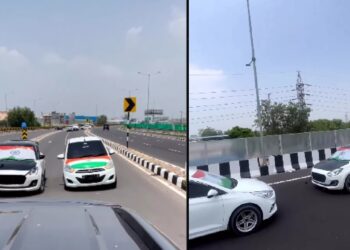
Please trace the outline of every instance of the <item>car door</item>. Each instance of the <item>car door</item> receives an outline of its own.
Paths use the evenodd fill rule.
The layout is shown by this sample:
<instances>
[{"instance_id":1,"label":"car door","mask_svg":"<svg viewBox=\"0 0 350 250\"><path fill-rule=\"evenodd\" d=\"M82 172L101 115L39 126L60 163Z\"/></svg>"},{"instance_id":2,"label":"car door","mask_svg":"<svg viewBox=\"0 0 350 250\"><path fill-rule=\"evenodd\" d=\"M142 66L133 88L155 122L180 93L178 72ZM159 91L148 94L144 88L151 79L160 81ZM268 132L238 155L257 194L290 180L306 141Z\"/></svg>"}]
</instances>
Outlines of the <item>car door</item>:
<instances>
[{"instance_id":1,"label":"car door","mask_svg":"<svg viewBox=\"0 0 350 250\"><path fill-rule=\"evenodd\" d=\"M192 238L216 232L222 230L223 224L223 214L224 210L222 198L221 197L222 191L212 187L198 182L190 181L189 184L189 234L190 238ZM219 191L219 195L209 198L208 199L207 194L210 189L214 189Z\"/></svg>"}]
</instances>

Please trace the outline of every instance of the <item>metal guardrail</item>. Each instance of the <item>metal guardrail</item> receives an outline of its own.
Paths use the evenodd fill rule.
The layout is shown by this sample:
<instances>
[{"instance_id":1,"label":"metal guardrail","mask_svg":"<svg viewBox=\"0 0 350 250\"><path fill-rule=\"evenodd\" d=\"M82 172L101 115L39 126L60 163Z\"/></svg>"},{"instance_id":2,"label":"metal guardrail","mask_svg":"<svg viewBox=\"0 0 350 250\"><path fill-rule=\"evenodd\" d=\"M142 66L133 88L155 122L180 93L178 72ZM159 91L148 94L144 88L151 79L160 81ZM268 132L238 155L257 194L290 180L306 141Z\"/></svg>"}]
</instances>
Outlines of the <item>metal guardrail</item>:
<instances>
[{"instance_id":1,"label":"metal guardrail","mask_svg":"<svg viewBox=\"0 0 350 250\"><path fill-rule=\"evenodd\" d=\"M255 137L230 139L199 141L194 141L189 143L189 166L197 166L230 161L243 160L272 155L279 155L291 153L311 151L320 149L338 147L350 144L350 129L343 129L339 130L312 132L292 134L275 135L263 136L263 147L260 149L259 137Z\"/></svg>"}]
</instances>

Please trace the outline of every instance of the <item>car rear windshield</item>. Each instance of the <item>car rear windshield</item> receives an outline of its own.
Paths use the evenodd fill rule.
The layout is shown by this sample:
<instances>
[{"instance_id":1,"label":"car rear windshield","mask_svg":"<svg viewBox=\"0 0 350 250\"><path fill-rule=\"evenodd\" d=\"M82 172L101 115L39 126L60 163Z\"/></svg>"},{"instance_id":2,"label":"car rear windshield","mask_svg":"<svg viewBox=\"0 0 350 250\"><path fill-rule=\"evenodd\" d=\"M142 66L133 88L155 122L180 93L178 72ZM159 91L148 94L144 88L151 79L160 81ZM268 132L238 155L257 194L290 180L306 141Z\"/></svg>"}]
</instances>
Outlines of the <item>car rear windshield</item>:
<instances>
[{"instance_id":1,"label":"car rear windshield","mask_svg":"<svg viewBox=\"0 0 350 250\"><path fill-rule=\"evenodd\" d=\"M237 180L235 180L235 179L223 176L211 174L205 171L199 170L198 170L192 175L192 179L193 178L201 179L211 184L214 184L228 189L232 189L237 186Z\"/></svg>"},{"instance_id":2,"label":"car rear windshield","mask_svg":"<svg viewBox=\"0 0 350 250\"><path fill-rule=\"evenodd\" d=\"M0 161L3 160L35 160L36 158L35 151L33 146L5 145L0 145Z\"/></svg>"},{"instance_id":3,"label":"car rear windshield","mask_svg":"<svg viewBox=\"0 0 350 250\"><path fill-rule=\"evenodd\" d=\"M336 152L328 159L343 161L350 161L350 150L341 150Z\"/></svg>"},{"instance_id":4,"label":"car rear windshield","mask_svg":"<svg viewBox=\"0 0 350 250\"><path fill-rule=\"evenodd\" d=\"M82 158L86 157L103 156L107 155L107 153L101 141L86 141L84 142L80 142L70 143L68 146L67 159Z\"/></svg>"}]
</instances>

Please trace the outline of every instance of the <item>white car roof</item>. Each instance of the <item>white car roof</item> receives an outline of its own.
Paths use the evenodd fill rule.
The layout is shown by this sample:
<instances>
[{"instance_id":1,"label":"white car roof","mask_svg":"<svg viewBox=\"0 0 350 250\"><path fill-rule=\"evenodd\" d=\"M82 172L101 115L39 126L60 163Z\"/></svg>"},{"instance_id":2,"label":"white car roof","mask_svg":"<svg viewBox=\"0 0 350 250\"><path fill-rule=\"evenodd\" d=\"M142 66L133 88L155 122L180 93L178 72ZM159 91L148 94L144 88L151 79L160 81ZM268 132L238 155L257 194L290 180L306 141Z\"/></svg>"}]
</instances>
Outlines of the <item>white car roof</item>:
<instances>
[{"instance_id":1,"label":"white car roof","mask_svg":"<svg viewBox=\"0 0 350 250\"><path fill-rule=\"evenodd\" d=\"M88 136L84 137L77 137L68 139L68 143L82 142L87 141L100 141L102 140L98 137L94 136Z\"/></svg>"}]
</instances>

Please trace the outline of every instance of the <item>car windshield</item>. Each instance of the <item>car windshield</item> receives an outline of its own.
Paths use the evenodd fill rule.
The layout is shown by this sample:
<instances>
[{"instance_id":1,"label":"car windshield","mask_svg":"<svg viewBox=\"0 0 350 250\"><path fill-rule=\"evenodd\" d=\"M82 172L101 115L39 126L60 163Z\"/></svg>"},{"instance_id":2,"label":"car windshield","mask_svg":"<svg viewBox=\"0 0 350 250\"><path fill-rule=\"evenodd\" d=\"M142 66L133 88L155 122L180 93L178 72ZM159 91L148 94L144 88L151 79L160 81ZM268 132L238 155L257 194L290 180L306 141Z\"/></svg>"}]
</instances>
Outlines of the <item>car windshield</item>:
<instances>
[{"instance_id":1,"label":"car windshield","mask_svg":"<svg viewBox=\"0 0 350 250\"><path fill-rule=\"evenodd\" d=\"M232 189L237 186L237 180L228 177L211 174L205 171L199 170L197 170L192 176L192 178L200 179L205 181L211 184L217 185L228 189Z\"/></svg>"},{"instance_id":2,"label":"car windshield","mask_svg":"<svg viewBox=\"0 0 350 250\"><path fill-rule=\"evenodd\" d=\"M80 142L70 143L68 147L67 158L67 159L82 158L86 157L103 156L107 155L107 153L101 141L87 141L83 142Z\"/></svg>"},{"instance_id":3,"label":"car windshield","mask_svg":"<svg viewBox=\"0 0 350 250\"><path fill-rule=\"evenodd\" d=\"M1 145L0 148L0 161L11 160L35 160L36 158L34 148L31 146L27 146L7 145Z\"/></svg>"},{"instance_id":4,"label":"car windshield","mask_svg":"<svg viewBox=\"0 0 350 250\"><path fill-rule=\"evenodd\" d=\"M328 159L334 160L343 161L350 161L350 150L340 150L336 152Z\"/></svg>"}]
</instances>

